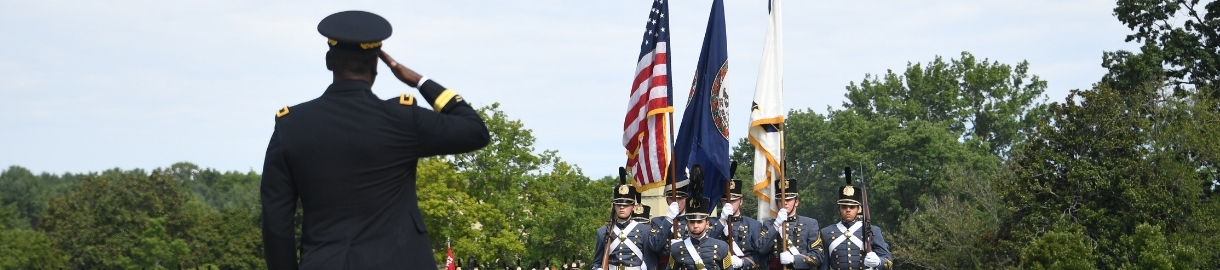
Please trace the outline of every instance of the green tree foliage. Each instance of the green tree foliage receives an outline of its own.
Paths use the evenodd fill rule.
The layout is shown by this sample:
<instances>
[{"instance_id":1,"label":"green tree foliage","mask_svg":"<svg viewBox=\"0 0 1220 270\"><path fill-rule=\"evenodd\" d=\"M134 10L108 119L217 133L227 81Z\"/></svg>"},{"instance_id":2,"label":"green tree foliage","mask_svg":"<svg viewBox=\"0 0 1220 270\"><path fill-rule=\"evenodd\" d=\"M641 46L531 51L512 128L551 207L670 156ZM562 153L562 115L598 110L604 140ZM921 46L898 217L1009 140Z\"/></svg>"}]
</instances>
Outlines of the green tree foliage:
<instances>
[{"instance_id":1,"label":"green tree foliage","mask_svg":"<svg viewBox=\"0 0 1220 270\"><path fill-rule=\"evenodd\" d=\"M40 223L40 230L45 231L55 248L70 256L69 267L74 268L191 268L199 267L261 268L261 241L256 218L247 210L231 210L221 213L205 205L192 195L171 171L159 169L149 173L139 170L123 171L115 169L88 176L66 196L51 199L48 203L47 213Z\"/></svg>"},{"instance_id":2,"label":"green tree foliage","mask_svg":"<svg viewBox=\"0 0 1220 270\"><path fill-rule=\"evenodd\" d=\"M1021 141L1021 134L1030 130L1045 111L1045 106L1037 102L1046 89L1046 83L1037 76L1028 74L1029 63L1024 61L1014 66L1003 64L985 59L979 60L968 52L963 52L960 59L952 59L946 63L939 56L925 66L918 63L909 65L901 76L889 70L885 75L874 77L868 74L859 85L851 83L847 88L845 108L874 121L889 118L896 120L901 127L912 121L924 121L929 123L946 125L947 129L965 140L974 139L987 144L991 153L1005 156L1010 148Z\"/></svg>"},{"instance_id":3,"label":"green tree foliage","mask_svg":"<svg viewBox=\"0 0 1220 270\"><path fill-rule=\"evenodd\" d=\"M50 198L62 196L68 192L70 187L80 182L84 175L67 173L60 175L45 173L35 175L27 169L19 166L12 166L0 173L0 204L13 204L17 209L16 215L9 221L8 225L18 228L32 229L38 224L39 220L46 210L46 203Z\"/></svg>"},{"instance_id":4,"label":"green tree foliage","mask_svg":"<svg viewBox=\"0 0 1220 270\"><path fill-rule=\"evenodd\" d=\"M1113 267L1124 265L1139 265L1144 257L1126 236L1136 234L1138 225L1145 224L1162 231L1153 234L1175 235L1184 239L1199 238L1216 240L1217 226L1213 224L1197 224L1198 221L1214 221L1216 203L1211 199L1216 178L1214 158L1217 115L1203 106L1215 106L1204 95L1192 95L1186 99L1174 99L1157 91L1161 84L1155 81L1136 89L1116 90L1104 83L1088 91L1073 91L1065 103L1052 106L1053 117L1046 123L1041 125L1014 163L1014 177L1002 182L1001 193L1007 206L1013 213L1002 223L1000 237L1011 246L1018 246L1043 236L1041 232L1052 231L1055 224L1064 220L1083 225L1083 236L1096 245L1094 266ZM1183 241L1191 249L1217 250L1215 242ZM1215 268L1217 253L1211 252L1208 265L1189 265L1188 268Z\"/></svg>"},{"instance_id":5,"label":"green tree foliage","mask_svg":"<svg viewBox=\"0 0 1220 270\"><path fill-rule=\"evenodd\" d=\"M68 269L69 256L54 247L52 241L45 233L27 229L0 230L0 269Z\"/></svg>"},{"instance_id":6,"label":"green tree foliage","mask_svg":"<svg viewBox=\"0 0 1220 270\"><path fill-rule=\"evenodd\" d=\"M972 269L999 268L1012 266L1016 262L1004 250L997 248L995 235L1004 212L1002 203L994 192L992 185L994 178L1000 177L1006 170L978 171L965 170L960 168L951 168L950 180L945 188L955 192L949 195L937 196L924 202L918 212L909 216L893 231L886 234L891 244L892 252L909 265L927 269Z\"/></svg>"},{"instance_id":7,"label":"green tree foliage","mask_svg":"<svg viewBox=\"0 0 1220 270\"><path fill-rule=\"evenodd\" d=\"M1022 250L1021 257L1025 264L1023 268L1040 270L1049 269L1087 270L1096 268L1091 263L1094 259L1092 255L1094 250L1081 230L1080 226L1062 220L1057 223L1054 229L1032 239L1026 247Z\"/></svg>"},{"instance_id":8,"label":"green tree foliage","mask_svg":"<svg viewBox=\"0 0 1220 270\"><path fill-rule=\"evenodd\" d=\"M1142 42L1141 53L1137 54L1123 51L1106 53L1107 64L1126 62L1131 58L1138 58L1133 62L1148 62L1143 69L1124 69L1124 71L1136 73L1152 71L1163 72L1166 76L1166 83L1178 90L1184 90L1192 86L1201 89L1210 89L1203 94L1215 98L1220 98L1220 30L1220 2L1210 1L1201 7L1199 0L1119 0L1113 12L1118 20L1136 32L1126 36L1126 41ZM1130 82L1144 82L1145 80L1126 80ZM1122 89L1131 88L1116 87Z\"/></svg>"},{"instance_id":9,"label":"green tree foliage","mask_svg":"<svg viewBox=\"0 0 1220 270\"><path fill-rule=\"evenodd\" d=\"M255 213L259 212L261 202L260 198L259 189L261 182L261 176L253 171L242 173L234 171L222 172L210 168L200 169L197 165L187 162L179 162L171 165L168 169L176 178L185 185L190 192L213 209L220 210L241 209Z\"/></svg>"},{"instance_id":10,"label":"green tree foliage","mask_svg":"<svg viewBox=\"0 0 1220 270\"><path fill-rule=\"evenodd\" d=\"M139 243L130 251L131 257L119 257L118 264L127 269L168 269L171 267L177 268L182 260L190 252L185 241L181 239L175 239L170 237L164 225L166 218L150 218L145 225L145 230L139 237Z\"/></svg>"},{"instance_id":11,"label":"green tree foliage","mask_svg":"<svg viewBox=\"0 0 1220 270\"><path fill-rule=\"evenodd\" d=\"M541 262L556 265L567 258L592 258L593 239L591 232L604 223L608 215L611 181L592 181L582 174L579 168L559 159L555 151L536 151L533 145L536 140L521 121L511 119L496 104L478 109L492 135L490 145L475 152L421 161L418 179L422 208L438 260L442 258L446 240L451 240L457 257L463 259L474 257L483 263L492 263L497 259L515 266L518 259L523 263Z\"/></svg>"}]
</instances>

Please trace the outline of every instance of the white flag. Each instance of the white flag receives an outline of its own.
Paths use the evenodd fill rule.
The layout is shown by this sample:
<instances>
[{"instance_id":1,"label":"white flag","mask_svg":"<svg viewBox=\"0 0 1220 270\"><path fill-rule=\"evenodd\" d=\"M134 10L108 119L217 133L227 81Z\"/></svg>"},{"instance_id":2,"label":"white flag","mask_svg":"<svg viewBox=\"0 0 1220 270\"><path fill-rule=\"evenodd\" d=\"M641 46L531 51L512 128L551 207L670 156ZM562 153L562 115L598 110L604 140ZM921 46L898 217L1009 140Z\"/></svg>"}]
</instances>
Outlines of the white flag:
<instances>
[{"instance_id":1,"label":"white flag","mask_svg":"<svg viewBox=\"0 0 1220 270\"><path fill-rule=\"evenodd\" d=\"M782 102L783 82L782 17L780 0L771 0L769 11L770 15L753 103L751 111L751 121L748 138L755 147L754 169L753 173L754 185L754 194L759 198L758 221L774 217L778 209L772 200L775 196L774 182L783 179L783 136L784 110Z\"/></svg>"}]
</instances>

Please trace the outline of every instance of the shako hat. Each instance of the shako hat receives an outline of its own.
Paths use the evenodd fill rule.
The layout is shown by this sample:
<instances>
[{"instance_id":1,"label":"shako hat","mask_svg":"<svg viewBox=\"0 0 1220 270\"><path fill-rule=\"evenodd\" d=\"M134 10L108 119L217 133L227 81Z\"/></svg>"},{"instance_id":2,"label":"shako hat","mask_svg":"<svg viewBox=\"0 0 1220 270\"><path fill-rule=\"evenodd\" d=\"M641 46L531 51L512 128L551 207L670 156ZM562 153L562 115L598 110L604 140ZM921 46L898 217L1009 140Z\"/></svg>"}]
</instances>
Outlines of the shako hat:
<instances>
[{"instance_id":1,"label":"shako hat","mask_svg":"<svg viewBox=\"0 0 1220 270\"><path fill-rule=\"evenodd\" d=\"M776 191L777 196L786 200L789 199L793 199L798 196L797 187L797 179L793 178L783 179L785 180L776 181L775 193Z\"/></svg>"},{"instance_id":2,"label":"shako hat","mask_svg":"<svg viewBox=\"0 0 1220 270\"><path fill-rule=\"evenodd\" d=\"M851 171L850 167L845 167L845 173L844 171L846 185L839 188L839 194L838 205L860 205L862 200L861 191L852 185L852 178Z\"/></svg>"},{"instance_id":3,"label":"shako hat","mask_svg":"<svg viewBox=\"0 0 1220 270\"><path fill-rule=\"evenodd\" d=\"M732 200L736 200L741 198L743 194L742 193L742 185L743 181L739 179L732 179L728 181L728 192L727 197L722 197L722 199Z\"/></svg>"},{"instance_id":4,"label":"shako hat","mask_svg":"<svg viewBox=\"0 0 1220 270\"><path fill-rule=\"evenodd\" d=\"M648 223L651 217L650 213L651 211L651 207L647 205L642 205L636 207L631 215L631 219L638 222L643 223Z\"/></svg>"},{"instance_id":5,"label":"shako hat","mask_svg":"<svg viewBox=\"0 0 1220 270\"><path fill-rule=\"evenodd\" d=\"M635 187L627 183L627 172L625 168L619 167L620 171L619 184L614 189L613 203L616 205L634 205L638 202L640 195L638 191L636 191Z\"/></svg>"}]
</instances>

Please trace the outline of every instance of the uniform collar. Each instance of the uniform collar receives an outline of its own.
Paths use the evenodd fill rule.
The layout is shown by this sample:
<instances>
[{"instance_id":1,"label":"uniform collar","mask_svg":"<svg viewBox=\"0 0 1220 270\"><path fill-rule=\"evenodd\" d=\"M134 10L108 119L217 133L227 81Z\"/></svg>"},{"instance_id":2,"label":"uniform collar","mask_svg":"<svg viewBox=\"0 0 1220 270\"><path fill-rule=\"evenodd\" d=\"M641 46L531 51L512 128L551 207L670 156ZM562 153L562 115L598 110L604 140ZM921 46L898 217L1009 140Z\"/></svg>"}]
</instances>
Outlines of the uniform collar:
<instances>
[{"instance_id":1,"label":"uniform collar","mask_svg":"<svg viewBox=\"0 0 1220 270\"><path fill-rule=\"evenodd\" d=\"M708 235L707 231L705 229L705 232L700 236L696 237L692 234L690 238L692 242L692 244L697 245L698 245L703 241L707 239Z\"/></svg>"},{"instance_id":2,"label":"uniform collar","mask_svg":"<svg viewBox=\"0 0 1220 270\"><path fill-rule=\"evenodd\" d=\"M326 89L325 93L329 94L334 93L352 91L360 91L362 90L371 91L371 85L366 82L358 80L343 80L334 82Z\"/></svg>"},{"instance_id":3,"label":"uniform collar","mask_svg":"<svg viewBox=\"0 0 1220 270\"><path fill-rule=\"evenodd\" d=\"M616 225L620 230L625 228L630 222L630 220L627 221L617 222L616 221Z\"/></svg>"},{"instance_id":4,"label":"uniform collar","mask_svg":"<svg viewBox=\"0 0 1220 270\"><path fill-rule=\"evenodd\" d=\"M841 222L844 226L849 228L857 222L859 222L859 220L857 220L850 222L842 221L841 219Z\"/></svg>"}]
</instances>

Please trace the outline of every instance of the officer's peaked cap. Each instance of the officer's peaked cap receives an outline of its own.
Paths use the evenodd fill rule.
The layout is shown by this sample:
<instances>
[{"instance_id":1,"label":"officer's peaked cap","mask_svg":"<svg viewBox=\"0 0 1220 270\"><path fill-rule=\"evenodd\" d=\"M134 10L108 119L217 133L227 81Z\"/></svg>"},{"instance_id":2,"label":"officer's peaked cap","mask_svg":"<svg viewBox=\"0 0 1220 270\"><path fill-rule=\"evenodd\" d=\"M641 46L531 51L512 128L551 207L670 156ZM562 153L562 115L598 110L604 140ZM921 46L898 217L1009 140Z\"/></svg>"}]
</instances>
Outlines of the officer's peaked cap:
<instances>
[{"instance_id":1,"label":"officer's peaked cap","mask_svg":"<svg viewBox=\"0 0 1220 270\"><path fill-rule=\"evenodd\" d=\"M332 48L361 51L381 49L382 42L392 34L392 28L389 22L381 16L366 11L344 11L329 15L318 24L318 32L328 38L328 45Z\"/></svg>"}]
</instances>

